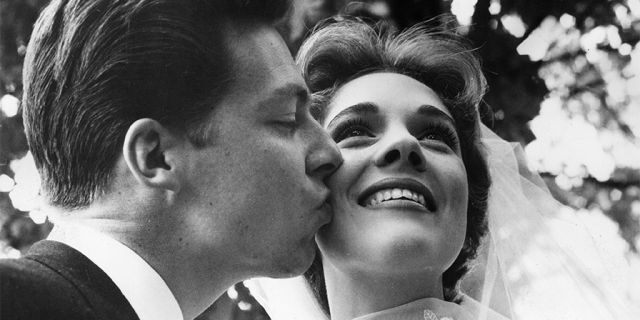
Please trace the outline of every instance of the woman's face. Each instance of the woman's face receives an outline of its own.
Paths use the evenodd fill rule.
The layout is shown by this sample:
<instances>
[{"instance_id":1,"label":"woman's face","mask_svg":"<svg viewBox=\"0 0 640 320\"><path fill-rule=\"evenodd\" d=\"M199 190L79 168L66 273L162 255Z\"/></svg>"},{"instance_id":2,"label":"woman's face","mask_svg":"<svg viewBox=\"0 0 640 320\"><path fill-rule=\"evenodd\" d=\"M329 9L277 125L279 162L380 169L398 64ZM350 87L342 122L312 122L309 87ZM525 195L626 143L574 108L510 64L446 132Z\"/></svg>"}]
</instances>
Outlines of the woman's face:
<instances>
[{"instance_id":1,"label":"woman's face","mask_svg":"<svg viewBox=\"0 0 640 320\"><path fill-rule=\"evenodd\" d=\"M410 77L394 73L374 73L359 77L343 85L336 93L330 105L323 125L338 145L344 157L344 165L327 181L332 191L333 221L320 231L316 238L323 256L323 263L329 263L340 269L380 273L435 272L442 274L453 262L458 255L465 239L468 188L466 175L454 122L450 113L433 90Z\"/></svg>"}]
</instances>

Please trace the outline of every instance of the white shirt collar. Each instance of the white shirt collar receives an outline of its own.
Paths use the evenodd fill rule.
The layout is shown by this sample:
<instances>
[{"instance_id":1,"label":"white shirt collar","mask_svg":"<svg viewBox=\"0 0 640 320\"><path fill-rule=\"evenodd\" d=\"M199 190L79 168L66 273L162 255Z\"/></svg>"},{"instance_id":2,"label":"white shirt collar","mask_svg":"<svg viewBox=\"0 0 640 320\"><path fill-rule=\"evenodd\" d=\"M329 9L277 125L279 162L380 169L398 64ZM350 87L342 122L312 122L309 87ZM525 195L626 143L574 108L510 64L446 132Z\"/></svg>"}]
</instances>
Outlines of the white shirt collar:
<instances>
[{"instance_id":1,"label":"white shirt collar","mask_svg":"<svg viewBox=\"0 0 640 320\"><path fill-rule=\"evenodd\" d=\"M66 244L77 250L87 257L107 274L123 294L141 320L153 320L160 319L183 320L183 316L178 302L167 285L157 272L135 252L123 244L108 236L92 229L75 225L67 227L56 226L47 239L58 241Z\"/></svg>"}]
</instances>

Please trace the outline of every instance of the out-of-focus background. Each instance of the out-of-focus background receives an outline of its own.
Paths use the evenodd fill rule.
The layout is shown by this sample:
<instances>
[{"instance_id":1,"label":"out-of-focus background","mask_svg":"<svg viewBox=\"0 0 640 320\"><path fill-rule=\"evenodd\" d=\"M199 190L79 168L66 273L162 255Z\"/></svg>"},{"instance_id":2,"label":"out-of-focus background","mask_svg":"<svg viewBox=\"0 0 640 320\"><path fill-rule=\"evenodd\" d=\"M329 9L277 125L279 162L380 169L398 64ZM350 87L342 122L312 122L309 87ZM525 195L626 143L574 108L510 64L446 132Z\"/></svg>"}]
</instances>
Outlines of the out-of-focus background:
<instances>
[{"instance_id":1,"label":"out-of-focus background","mask_svg":"<svg viewBox=\"0 0 640 320\"><path fill-rule=\"evenodd\" d=\"M287 19L281 24L280 29L293 54L313 26L319 21L340 12L389 19L400 29L444 13L453 13L481 56L490 88L486 101L492 110L484 110L485 121L504 139L520 143L524 147L531 166L541 174L554 196L569 210L582 217L606 252L634 270L640 270L640 62L640 0L428 0L376 0L362 1L334 0L297 0ZM33 23L47 0L0 0L0 258L20 256L34 242L46 236L52 226L45 213L39 210L39 179L23 133L20 104L22 63ZM238 284L214 304L200 319L269 319L242 284ZM640 294L640 279L631 277L632 281L625 295L637 298Z\"/></svg>"}]
</instances>

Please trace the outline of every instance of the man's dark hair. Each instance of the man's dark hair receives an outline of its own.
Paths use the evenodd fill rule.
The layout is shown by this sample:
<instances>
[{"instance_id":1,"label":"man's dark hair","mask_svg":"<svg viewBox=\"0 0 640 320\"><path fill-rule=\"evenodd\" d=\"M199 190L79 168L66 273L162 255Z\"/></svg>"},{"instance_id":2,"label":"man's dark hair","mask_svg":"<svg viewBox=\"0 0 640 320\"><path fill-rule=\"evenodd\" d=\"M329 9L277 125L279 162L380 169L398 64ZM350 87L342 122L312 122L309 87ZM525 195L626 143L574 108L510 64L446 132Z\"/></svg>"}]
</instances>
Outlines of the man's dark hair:
<instances>
[{"instance_id":1,"label":"man's dark hair","mask_svg":"<svg viewBox=\"0 0 640 320\"><path fill-rule=\"evenodd\" d=\"M229 49L224 47L224 26L231 21L235 23L273 23L284 16L289 7L289 0L118 0L53 0L44 10L35 25L25 58L23 110L27 139L42 180L42 191L51 204L66 208L77 208L89 205L95 197L106 191L128 127L139 118L152 118L172 129L185 134L195 146L202 147L209 141L207 131L208 117L217 100L224 94L232 77Z\"/></svg>"},{"instance_id":2,"label":"man's dark hair","mask_svg":"<svg viewBox=\"0 0 640 320\"><path fill-rule=\"evenodd\" d=\"M339 87L351 80L363 75L378 72L394 72L414 78L434 90L452 114L456 124L456 129L460 138L462 159L466 169L469 192L466 235L462 250L453 264L443 274L444 298L449 301L454 301L458 295L460 279L470 270L472 260L476 257L482 238L487 233L487 219L486 212L490 178L480 137L478 106L486 90L486 82L478 59L464 40L454 32L448 29L439 30L427 27L427 23L415 26L402 32L397 32L388 24L383 21L373 25L357 20L342 17L330 20L316 30L302 46L296 59L312 94L312 113L320 122L324 122L328 104ZM329 312L323 273L321 256L317 255L315 261L305 275L325 311ZM444 21L450 26L452 22L443 17Z\"/></svg>"}]
</instances>

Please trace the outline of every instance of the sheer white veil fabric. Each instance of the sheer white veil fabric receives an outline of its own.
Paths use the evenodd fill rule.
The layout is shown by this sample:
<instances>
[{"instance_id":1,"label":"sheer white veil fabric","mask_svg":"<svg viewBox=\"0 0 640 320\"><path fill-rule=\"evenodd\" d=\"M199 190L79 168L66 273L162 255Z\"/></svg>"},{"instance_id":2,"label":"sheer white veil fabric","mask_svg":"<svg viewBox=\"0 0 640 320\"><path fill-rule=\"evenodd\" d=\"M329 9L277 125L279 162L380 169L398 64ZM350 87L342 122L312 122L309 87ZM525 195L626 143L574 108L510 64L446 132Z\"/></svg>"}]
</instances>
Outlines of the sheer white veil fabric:
<instances>
[{"instance_id":1,"label":"sheer white veil fabric","mask_svg":"<svg viewBox=\"0 0 640 320\"><path fill-rule=\"evenodd\" d=\"M640 319L640 308L625 294L624 285L628 285L626 275L629 271L627 266L607 257L607 253L601 249L593 235L573 210L568 210L553 198L541 177L528 169L522 148L517 144L504 141L482 124L482 141L485 146L492 182L489 197L488 215L489 231L481 248L475 267L463 281L461 288L466 298L471 297L476 320L491 319L492 309L512 320L545 319L615 320ZM244 282L274 320L328 320L304 278L300 276L288 279L257 278Z\"/></svg>"},{"instance_id":2,"label":"sheer white veil fabric","mask_svg":"<svg viewBox=\"0 0 640 320\"><path fill-rule=\"evenodd\" d=\"M486 240L490 242L489 247L495 252L489 255L485 275L483 292L478 298L483 304L497 308L505 303L509 304L512 319L522 320L533 319L600 319L623 320L640 319L640 307L634 304L627 290L631 273L628 264L612 257L597 236L585 223L584 217L555 200L538 174L531 172L528 168L523 150L519 144L508 143L483 126L482 133L492 180L488 210L489 234ZM491 294L491 286L497 286L497 294ZM494 272L496 280L492 280Z\"/></svg>"}]
</instances>

